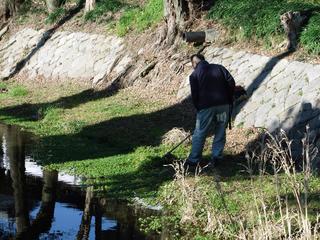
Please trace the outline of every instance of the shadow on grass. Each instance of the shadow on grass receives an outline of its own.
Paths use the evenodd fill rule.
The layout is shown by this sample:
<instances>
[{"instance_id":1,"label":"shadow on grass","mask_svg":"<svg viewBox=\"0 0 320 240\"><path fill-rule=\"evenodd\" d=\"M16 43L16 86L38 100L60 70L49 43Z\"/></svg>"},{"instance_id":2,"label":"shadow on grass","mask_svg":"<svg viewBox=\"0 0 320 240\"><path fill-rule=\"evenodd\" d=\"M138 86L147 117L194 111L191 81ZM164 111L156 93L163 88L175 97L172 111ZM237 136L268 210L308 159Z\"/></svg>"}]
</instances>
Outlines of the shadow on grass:
<instances>
[{"instance_id":1,"label":"shadow on grass","mask_svg":"<svg viewBox=\"0 0 320 240\"><path fill-rule=\"evenodd\" d=\"M62 97L54 101L34 104L26 103L19 105L2 108L0 110L0 115L7 116L10 118L14 117L15 118L22 121L34 121L41 120L42 117L40 112L50 107L54 108L67 109L71 109L88 102L98 100L104 98L110 97L118 92L120 88L119 81L115 81L110 85L106 88L101 90L87 89L79 93L70 96Z\"/></svg>"},{"instance_id":2,"label":"shadow on grass","mask_svg":"<svg viewBox=\"0 0 320 240\"><path fill-rule=\"evenodd\" d=\"M85 127L78 133L69 135L57 135L40 138L39 142L28 143L31 147L32 154L40 164L45 165L56 163L66 163L72 161L77 161L86 160L90 166L90 159L103 159L108 157L112 157L112 161L115 165L111 167L111 176L107 179L112 188L110 192L120 192L118 197L132 195L136 192L145 194L156 190L165 181L172 179L173 173L169 168L163 168L164 164L171 163L158 156L154 158L155 154L142 153L143 162L138 165L136 170L130 165L131 163L122 158L117 162L117 156L133 153L138 147L158 147L161 143L163 135L174 127L183 128L190 131L193 128L194 114L191 102L188 98L187 100L156 112L145 114L138 114L127 117L118 117L93 125ZM32 105L23 105L0 110L2 115L12 116L25 120L29 120L30 116L36 113L37 108L50 104L60 105L66 108L74 107L82 103L105 97L110 96L111 92L106 89L99 92L92 92L92 90L87 90L73 96L62 98L54 102ZM112 173L112 168L117 168L119 164L121 170L116 174ZM96 186L103 183L103 178L94 182ZM103 160L105 162L111 158ZM82 173L86 176L86 171Z\"/></svg>"}]
</instances>

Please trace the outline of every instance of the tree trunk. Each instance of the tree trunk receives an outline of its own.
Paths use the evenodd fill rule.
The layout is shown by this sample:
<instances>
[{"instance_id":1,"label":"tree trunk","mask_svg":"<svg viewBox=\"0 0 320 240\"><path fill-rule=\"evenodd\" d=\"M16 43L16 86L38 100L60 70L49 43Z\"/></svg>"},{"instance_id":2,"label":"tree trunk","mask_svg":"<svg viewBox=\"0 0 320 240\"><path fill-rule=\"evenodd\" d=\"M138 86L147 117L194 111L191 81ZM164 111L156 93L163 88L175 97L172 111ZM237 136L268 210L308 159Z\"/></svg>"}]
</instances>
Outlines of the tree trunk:
<instances>
[{"instance_id":1,"label":"tree trunk","mask_svg":"<svg viewBox=\"0 0 320 240\"><path fill-rule=\"evenodd\" d=\"M47 9L49 13L49 14L53 12L58 8L61 6L61 1L59 0L46 0Z\"/></svg>"},{"instance_id":2,"label":"tree trunk","mask_svg":"<svg viewBox=\"0 0 320 240\"><path fill-rule=\"evenodd\" d=\"M1 0L0 7L0 23L5 21L9 19L8 18L16 15L19 10L21 5L24 1L25 0Z\"/></svg>"},{"instance_id":3,"label":"tree trunk","mask_svg":"<svg viewBox=\"0 0 320 240\"><path fill-rule=\"evenodd\" d=\"M201 6L203 3L203 1L197 0L164 0L164 18L166 23L165 36L162 36L161 42L164 38L167 45L172 45L175 41L177 37L181 37L183 32L185 31L188 25L201 11Z\"/></svg>"},{"instance_id":4,"label":"tree trunk","mask_svg":"<svg viewBox=\"0 0 320 240\"><path fill-rule=\"evenodd\" d=\"M9 11L10 15L9 13L10 16L15 16L19 9L20 3L20 1L16 0L7 0L7 7Z\"/></svg>"},{"instance_id":5,"label":"tree trunk","mask_svg":"<svg viewBox=\"0 0 320 240\"><path fill-rule=\"evenodd\" d=\"M299 35L303 25L304 25L309 17L307 11L303 14L300 12L294 12L290 11L285 13L280 17L281 23L287 36L287 50L292 51L293 51L297 48L299 37Z\"/></svg>"},{"instance_id":6,"label":"tree trunk","mask_svg":"<svg viewBox=\"0 0 320 240\"><path fill-rule=\"evenodd\" d=\"M0 25L2 25L7 19L7 5L5 1L1 1L0 4Z\"/></svg>"},{"instance_id":7,"label":"tree trunk","mask_svg":"<svg viewBox=\"0 0 320 240\"><path fill-rule=\"evenodd\" d=\"M102 238L102 215L100 207L97 203L94 208L95 218L95 240L101 240Z\"/></svg>"},{"instance_id":8,"label":"tree trunk","mask_svg":"<svg viewBox=\"0 0 320 240\"><path fill-rule=\"evenodd\" d=\"M186 1L187 0L164 0L164 16L166 23L166 38L165 43L168 45L172 45L175 41L176 37L184 30L184 26L186 18L188 14L188 5Z\"/></svg>"},{"instance_id":9,"label":"tree trunk","mask_svg":"<svg viewBox=\"0 0 320 240\"><path fill-rule=\"evenodd\" d=\"M85 7L85 13L94 9L95 8L96 0L86 0Z\"/></svg>"},{"instance_id":10,"label":"tree trunk","mask_svg":"<svg viewBox=\"0 0 320 240\"><path fill-rule=\"evenodd\" d=\"M55 203L56 195L56 188L58 181L58 171L53 171L43 170L43 181L44 181L42 190L41 205L39 210L28 231L28 239L38 239L41 234L49 231L52 226L52 222L54 218Z\"/></svg>"}]
</instances>

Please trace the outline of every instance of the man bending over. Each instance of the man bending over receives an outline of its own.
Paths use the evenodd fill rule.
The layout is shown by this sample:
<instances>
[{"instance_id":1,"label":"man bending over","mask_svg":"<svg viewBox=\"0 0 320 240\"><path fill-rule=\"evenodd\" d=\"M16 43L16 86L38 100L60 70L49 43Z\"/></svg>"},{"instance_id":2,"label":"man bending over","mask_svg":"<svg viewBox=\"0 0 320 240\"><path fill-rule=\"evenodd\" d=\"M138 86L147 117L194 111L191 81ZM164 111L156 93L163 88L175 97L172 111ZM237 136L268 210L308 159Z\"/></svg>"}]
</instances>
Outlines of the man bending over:
<instances>
[{"instance_id":1,"label":"man bending over","mask_svg":"<svg viewBox=\"0 0 320 240\"><path fill-rule=\"evenodd\" d=\"M221 161L226 139L226 130L229 120L229 113L232 102L235 83L234 79L226 68L220 65L214 64L209 64L201 54L196 54L191 56L191 60L194 70L190 77L191 92L193 103L197 111L196 124L192 140L192 147L191 152L186 162L187 165L191 166L195 166L201 161L203 148L208 132L212 126L213 129L214 137L212 147L212 154L210 163L215 166L220 159Z\"/></svg>"}]
</instances>

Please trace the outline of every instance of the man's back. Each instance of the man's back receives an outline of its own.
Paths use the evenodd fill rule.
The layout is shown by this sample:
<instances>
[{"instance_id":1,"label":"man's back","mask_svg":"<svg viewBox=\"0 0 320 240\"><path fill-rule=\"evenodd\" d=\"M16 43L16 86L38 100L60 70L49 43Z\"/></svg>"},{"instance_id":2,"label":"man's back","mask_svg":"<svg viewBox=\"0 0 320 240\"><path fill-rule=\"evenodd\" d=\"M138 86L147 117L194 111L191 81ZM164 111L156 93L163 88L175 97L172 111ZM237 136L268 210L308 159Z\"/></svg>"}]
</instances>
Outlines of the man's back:
<instances>
[{"instance_id":1,"label":"man's back","mask_svg":"<svg viewBox=\"0 0 320 240\"><path fill-rule=\"evenodd\" d=\"M215 64L210 64L205 61L201 61L196 68L190 77L190 82L191 88L192 98L197 110L208 108L214 106L229 104L232 102L232 97L233 91L235 84L234 80L228 71L223 66Z\"/></svg>"}]
</instances>

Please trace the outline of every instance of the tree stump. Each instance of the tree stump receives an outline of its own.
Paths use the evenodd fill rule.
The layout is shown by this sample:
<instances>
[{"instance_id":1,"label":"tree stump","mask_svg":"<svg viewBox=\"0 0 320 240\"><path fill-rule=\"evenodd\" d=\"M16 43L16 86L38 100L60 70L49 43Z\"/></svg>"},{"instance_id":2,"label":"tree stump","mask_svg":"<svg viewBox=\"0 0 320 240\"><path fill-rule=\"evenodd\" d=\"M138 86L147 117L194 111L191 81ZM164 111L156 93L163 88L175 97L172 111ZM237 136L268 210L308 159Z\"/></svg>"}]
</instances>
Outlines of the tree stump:
<instances>
[{"instance_id":1,"label":"tree stump","mask_svg":"<svg viewBox=\"0 0 320 240\"><path fill-rule=\"evenodd\" d=\"M25 1L23 0L1 0L0 3L0 24L1 24L7 21L10 17L15 16L20 8L21 4Z\"/></svg>"},{"instance_id":2,"label":"tree stump","mask_svg":"<svg viewBox=\"0 0 320 240\"><path fill-rule=\"evenodd\" d=\"M306 21L307 20L307 16L303 15L299 12L294 12L290 11L285 13L280 17L281 23L287 36L287 50L294 50L296 49L298 44L299 34L303 25Z\"/></svg>"}]
</instances>

